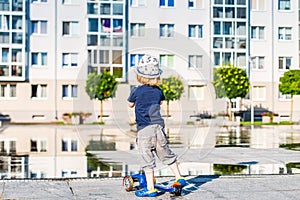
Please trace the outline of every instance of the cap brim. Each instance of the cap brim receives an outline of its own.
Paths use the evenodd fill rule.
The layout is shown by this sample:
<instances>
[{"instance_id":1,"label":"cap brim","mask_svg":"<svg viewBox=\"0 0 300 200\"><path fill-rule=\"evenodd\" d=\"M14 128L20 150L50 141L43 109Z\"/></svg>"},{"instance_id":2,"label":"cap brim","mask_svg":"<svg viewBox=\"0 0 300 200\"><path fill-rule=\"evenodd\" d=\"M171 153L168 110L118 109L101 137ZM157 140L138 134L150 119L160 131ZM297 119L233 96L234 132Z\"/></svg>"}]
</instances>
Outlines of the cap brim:
<instances>
[{"instance_id":1,"label":"cap brim","mask_svg":"<svg viewBox=\"0 0 300 200\"><path fill-rule=\"evenodd\" d=\"M159 73L154 75L150 75L146 74L143 73L138 70L138 66L135 66L134 69L135 73L140 76L147 78L156 78L160 76L163 72L163 70L159 69Z\"/></svg>"}]
</instances>

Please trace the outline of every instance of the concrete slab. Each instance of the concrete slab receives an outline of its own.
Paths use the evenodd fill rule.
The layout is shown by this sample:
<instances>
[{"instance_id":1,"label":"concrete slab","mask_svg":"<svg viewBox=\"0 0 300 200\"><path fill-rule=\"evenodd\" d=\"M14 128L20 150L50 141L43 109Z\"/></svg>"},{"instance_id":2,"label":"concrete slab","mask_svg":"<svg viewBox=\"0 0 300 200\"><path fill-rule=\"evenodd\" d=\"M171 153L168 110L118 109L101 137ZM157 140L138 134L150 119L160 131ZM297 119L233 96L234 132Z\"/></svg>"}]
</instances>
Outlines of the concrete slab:
<instances>
[{"instance_id":1,"label":"concrete slab","mask_svg":"<svg viewBox=\"0 0 300 200\"><path fill-rule=\"evenodd\" d=\"M168 193L164 193L160 192L158 197L152 198L139 198L134 195L134 191L126 192L122 186L122 178L81 179L55 180L57 181L45 180L11 181L3 180L0 182L3 189L0 200L15 199L47 199L52 200L56 199L99 200L111 199L118 200L153 199L165 200L168 199L199 200L197 199L214 200L218 199L221 200L225 199L236 200L244 200L242 199L253 200L259 199L266 200L299 199L300 191L299 183L300 181L300 174L295 175L258 175L252 176L245 175L239 176L219 176L215 175L205 176L194 176L186 177L188 184L182 191L182 196L175 197ZM171 184L175 179L168 177L157 177L157 183Z\"/></svg>"},{"instance_id":2,"label":"concrete slab","mask_svg":"<svg viewBox=\"0 0 300 200\"><path fill-rule=\"evenodd\" d=\"M72 191L70 189L67 182L63 181L38 181L32 180L34 181L28 180L30 181L7 181L3 182L4 186L3 187L3 191L0 199L46 199L44 200L50 199L48 200L60 199L64 200L73 199Z\"/></svg>"}]
</instances>

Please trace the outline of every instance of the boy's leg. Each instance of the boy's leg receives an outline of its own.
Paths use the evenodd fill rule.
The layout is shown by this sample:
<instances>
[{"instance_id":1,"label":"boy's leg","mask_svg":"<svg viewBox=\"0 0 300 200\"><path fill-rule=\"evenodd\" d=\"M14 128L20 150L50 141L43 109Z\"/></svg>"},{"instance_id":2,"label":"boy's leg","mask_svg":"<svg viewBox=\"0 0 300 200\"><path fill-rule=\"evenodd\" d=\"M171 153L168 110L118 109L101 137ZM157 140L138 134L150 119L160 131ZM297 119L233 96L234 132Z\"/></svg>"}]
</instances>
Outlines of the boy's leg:
<instances>
[{"instance_id":1,"label":"boy's leg","mask_svg":"<svg viewBox=\"0 0 300 200\"><path fill-rule=\"evenodd\" d=\"M182 187L186 185L186 183L183 177L181 176L180 171L178 167L177 160L177 155L173 153L171 149L169 148L168 143L164 130L161 126L158 126L156 132L157 136L156 153L159 159L165 164L169 166L174 175L176 179L176 182L181 182L179 183L183 186Z\"/></svg>"},{"instance_id":2,"label":"boy's leg","mask_svg":"<svg viewBox=\"0 0 300 200\"><path fill-rule=\"evenodd\" d=\"M138 132L138 144L139 152L141 156L142 160L141 164L146 176L147 188L144 188L135 192L135 195L139 197L152 197L157 196L157 191L154 187L154 176L155 158L153 152L155 148L155 138L154 127L152 126L148 126Z\"/></svg>"},{"instance_id":3,"label":"boy's leg","mask_svg":"<svg viewBox=\"0 0 300 200\"><path fill-rule=\"evenodd\" d=\"M181 175L179 170L177 162L174 163L170 165L169 166L173 173L176 179L176 182L179 182L183 188L186 184L187 184L185 180Z\"/></svg>"},{"instance_id":4,"label":"boy's leg","mask_svg":"<svg viewBox=\"0 0 300 200\"><path fill-rule=\"evenodd\" d=\"M169 166L173 173L176 179L182 178L181 177L181 176L178 166L177 162L172 163L174 164L169 165Z\"/></svg>"},{"instance_id":5,"label":"boy's leg","mask_svg":"<svg viewBox=\"0 0 300 200\"><path fill-rule=\"evenodd\" d=\"M154 189L154 170L152 169L145 169L145 171L144 169L147 183L147 188L149 191Z\"/></svg>"}]
</instances>

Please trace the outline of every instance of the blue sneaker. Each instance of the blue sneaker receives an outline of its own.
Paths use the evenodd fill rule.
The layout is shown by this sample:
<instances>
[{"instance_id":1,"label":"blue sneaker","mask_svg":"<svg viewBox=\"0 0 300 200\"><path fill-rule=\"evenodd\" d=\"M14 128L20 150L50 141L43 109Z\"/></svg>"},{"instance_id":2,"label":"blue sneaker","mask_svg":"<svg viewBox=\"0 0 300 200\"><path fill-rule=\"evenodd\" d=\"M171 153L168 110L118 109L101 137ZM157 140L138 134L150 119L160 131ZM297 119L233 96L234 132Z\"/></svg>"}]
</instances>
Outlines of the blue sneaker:
<instances>
[{"instance_id":1,"label":"blue sneaker","mask_svg":"<svg viewBox=\"0 0 300 200\"><path fill-rule=\"evenodd\" d=\"M182 188L183 187L187 185L187 184L186 180L182 177L178 178L175 182L181 183L180 184Z\"/></svg>"},{"instance_id":2,"label":"blue sneaker","mask_svg":"<svg viewBox=\"0 0 300 200\"><path fill-rule=\"evenodd\" d=\"M157 196L158 193L156 189L154 189L150 191L146 188L139 190L135 192L135 195L139 197L153 197Z\"/></svg>"}]
</instances>

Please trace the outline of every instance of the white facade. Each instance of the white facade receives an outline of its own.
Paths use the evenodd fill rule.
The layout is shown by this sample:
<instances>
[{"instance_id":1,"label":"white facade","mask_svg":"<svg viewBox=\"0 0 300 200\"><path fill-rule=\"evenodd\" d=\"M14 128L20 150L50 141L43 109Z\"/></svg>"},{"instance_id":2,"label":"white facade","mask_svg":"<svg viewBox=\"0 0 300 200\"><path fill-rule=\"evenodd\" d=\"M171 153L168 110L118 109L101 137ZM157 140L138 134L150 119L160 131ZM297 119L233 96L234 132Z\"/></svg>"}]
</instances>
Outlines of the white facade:
<instances>
[{"instance_id":1,"label":"white facade","mask_svg":"<svg viewBox=\"0 0 300 200\"><path fill-rule=\"evenodd\" d=\"M8 72L15 65L21 66L22 72L20 76L9 75L0 75L0 114L9 115L13 122L41 122L62 121L63 113L79 112L92 113L87 122L98 121L99 101L90 100L85 91L85 82L89 72L100 72L107 69L117 76L120 83L115 98L104 103L104 114L112 121L133 121L132 110L128 111L126 100L131 86L136 85L135 76L131 69L143 54L150 53L159 57L164 71L163 78L171 75L180 76L185 84L185 92L179 101L171 102L171 120L184 123L190 120L189 115L205 112L216 114L227 111L225 100L216 99L211 85L213 68L227 61L246 69L250 74L252 88L248 98L237 102L237 110L249 108L251 101L254 106L263 107L285 116L289 115L291 101L284 95L280 95L278 90L279 78L288 69L299 69L298 1L238 0L210 0L160 1L140 0L130 1L124 0L92 1L88 0L52 1L46 0L24 1L7 0L0 4L0 14L3 19L8 19L13 28L12 16L16 15L22 18L22 30L0 28L1 34L22 34L24 38L20 44L14 44L11 40L7 45L6 40L0 42L2 59L7 48L11 49L18 48L22 49L22 61L2 60L1 69L9 65ZM300 117L300 110L295 99L293 120L298 121ZM14 10L18 2L22 2L22 10ZM216 31L219 26L220 32Z\"/></svg>"},{"instance_id":2,"label":"white facade","mask_svg":"<svg viewBox=\"0 0 300 200\"><path fill-rule=\"evenodd\" d=\"M2 163L0 173L1 178L52 178L75 177L87 177L87 158L85 154L85 149L88 141L83 140L79 133L72 128L63 128L42 126L33 128L21 126L10 126L1 130L0 143L0 152L1 156L0 161Z\"/></svg>"}]
</instances>

